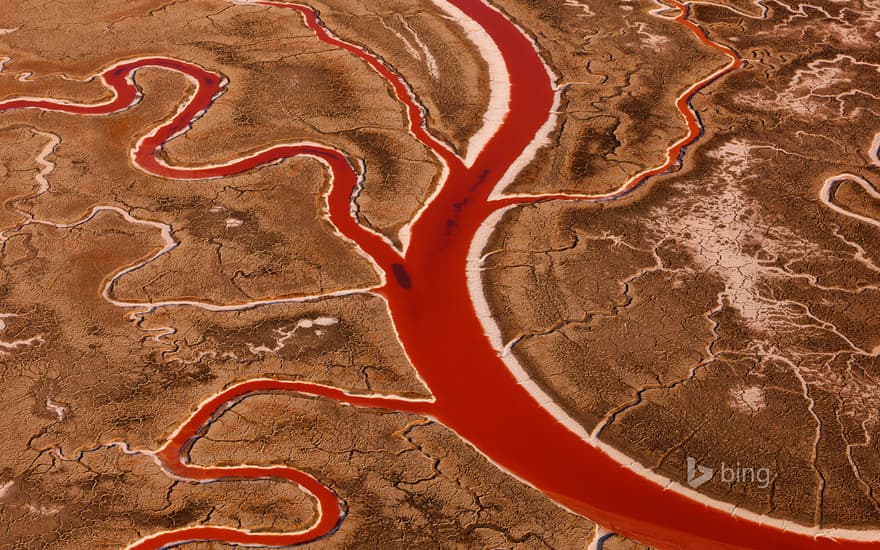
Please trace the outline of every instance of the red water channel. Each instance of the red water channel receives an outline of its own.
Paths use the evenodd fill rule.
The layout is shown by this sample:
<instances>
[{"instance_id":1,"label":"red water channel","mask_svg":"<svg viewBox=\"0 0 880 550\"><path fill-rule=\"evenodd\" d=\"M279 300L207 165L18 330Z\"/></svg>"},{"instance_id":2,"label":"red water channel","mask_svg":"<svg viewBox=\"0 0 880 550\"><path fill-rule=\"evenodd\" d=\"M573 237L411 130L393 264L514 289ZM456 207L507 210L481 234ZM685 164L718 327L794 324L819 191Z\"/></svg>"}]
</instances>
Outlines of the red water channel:
<instances>
[{"instance_id":1,"label":"red water channel","mask_svg":"<svg viewBox=\"0 0 880 550\"><path fill-rule=\"evenodd\" d=\"M690 86L676 103L687 125L687 135L669 147L666 162L628 180L613 194L593 196L551 195L489 199L494 186L532 141L552 110L554 92L550 78L531 41L505 15L479 0L449 0L488 32L502 53L511 81L510 110L500 128L470 167L426 130L425 115L402 78L370 53L329 34L310 7L279 2L252 2L272 7L297 10L320 40L353 53L384 77L406 107L412 134L447 164L449 172L440 190L414 223L405 255L359 224L351 208L358 186L358 173L344 153L323 145L280 145L220 165L199 167L172 167L157 161L156 152L168 141L186 130L225 88L226 79L195 64L166 58L141 58L118 63L100 75L115 95L108 103L84 105L49 99L20 98L0 102L0 111L27 107L85 115L104 115L130 108L141 99L132 75L142 67L160 67L185 74L197 82L196 92L174 117L140 140L133 151L133 164L150 174L180 180L201 180L235 174L299 154L316 157L329 166L332 182L327 201L330 220L343 235L358 245L387 274L387 281L376 291L387 299L392 319L404 348L434 397L431 401L353 394L313 383L262 379L241 382L202 402L154 456L170 474L187 480L280 479L296 483L316 498L319 513L313 524L298 533L257 533L226 527L196 526L154 534L132 544L130 548L153 549L195 540L270 546L295 545L333 533L343 519L338 497L309 474L286 466L205 467L188 464L188 450L218 414L245 396L268 391L287 391L327 398L356 406L397 410L429 416L456 432L497 464L561 504L611 530L659 548L720 549L729 548L855 548L869 543L841 542L783 530L738 518L665 488L622 465L560 423L517 382L487 338L470 297L466 270L468 251L477 230L490 214L505 206L547 200L614 200L677 164L685 148L700 136L701 127L689 104L693 94L743 63L733 50L711 41L688 17L687 6L674 0L666 1L679 12L675 20L690 29L702 45L727 55L729 64Z\"/></svg>"}]
</instances>

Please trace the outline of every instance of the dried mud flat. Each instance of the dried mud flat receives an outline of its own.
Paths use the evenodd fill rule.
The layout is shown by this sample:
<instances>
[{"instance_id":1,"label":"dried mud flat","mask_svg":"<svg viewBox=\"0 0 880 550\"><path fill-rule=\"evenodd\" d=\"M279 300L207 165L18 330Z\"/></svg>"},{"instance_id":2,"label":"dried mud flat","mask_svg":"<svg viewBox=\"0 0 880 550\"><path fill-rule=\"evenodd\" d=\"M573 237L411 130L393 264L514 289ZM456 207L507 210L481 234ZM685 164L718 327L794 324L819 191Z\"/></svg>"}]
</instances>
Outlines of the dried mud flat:
<instances>
[{"instance_id":1,"label":"dried mud flat","mask_svg":"<svg viewBox=\"0 0 880 550\"><path fill-rule=\"evenodd\" d=\"M645 548L518 479L432 414L432 386L403 347L388 284L409 288L412 266L388 269L370 248L335 223L327 159L296 156L219 178L185 181L144 170L131 151L144 136L184 108L200 83L182 73L146 65L131 77L143 96L130 107L100 117L2 106L22 96L96 105L111 96L95 75L123 60L174 57L223 76L227 85L198 120L155 152L169 166L210 166L294 141L345 151L360 179L353 201L358 223L390 248L410 245L411 230L457 163L475 164L507 108L500 53L458 8L444 2L308 1L329 33L391 69L392 76L316 34L299 12L282 7L216 0L70 2L46 5L16 0L0 5L0 384L5 409L0 415L0 546L14 548L155 548L151 535L205 527L187 548L226 548L230 529L246 534L306 533L328 517L319 494L284 477L227 476L208 483L183 474L248 465L302 472L338 499L340 520L330 531L301 542L325 548ZM517 200L497 216L470 272L499 334L499 353L557 407L558 418L697 498L780 522L795 533L837 529L853 539L880 529L880 192L880 2L633 2L499 0L491 4L530 39L556 80L553 116L497 192ZM222 402L172 465L161 454L200 402L252 380L280 381L300 390L268 388ZM671 146L690 137L679 164L610 202L583 199L609 193L666 161ZM723 479L721 464L767 469L767 483ZM418 133L396 80L420 107L433 141ZM687 487L688 457L717 471L699 487ZM698 132L681 116L681 97L712 74L690 102ZM732 71L727 48L746 63Z\"/></svg>"},{"instance_id":2,"label":"dried mud flat","mask_svg":"<svg viewBox=\"0 0 880 550\"><path fill-rule=\"evenodd\" d=\"M703 2L694 4L694 18L715 40L733 45L749 64L694 100L706 132L678 172L659 179L625 201L588 208L555 202L510 211L496 235L484 283L509 349L541 385L589 431L647 467L675 481L685 482L688 456L717 469L722 464L769 468L770 483L724 482L718 472L699 492L766 516L827 528L876 529L880 521L876 402L880 378L880 242L878 137L880 133L880 57L875 47L880 25L880 5L791 7L778 2L721 6ZM558 186L572 186L575 179L557 176L578 171L580 148L568 146L563 130L554 157ZM621 151L634 151L611 130L603 135ZM651 57L649 75L669 74L656 65L668 58ZM603 125L606 108L600 103L591 119ZM581 134L584 139L602 131L590 128ZM598 164L589 173L601 177Z\"/></svg>"}]
</instances>

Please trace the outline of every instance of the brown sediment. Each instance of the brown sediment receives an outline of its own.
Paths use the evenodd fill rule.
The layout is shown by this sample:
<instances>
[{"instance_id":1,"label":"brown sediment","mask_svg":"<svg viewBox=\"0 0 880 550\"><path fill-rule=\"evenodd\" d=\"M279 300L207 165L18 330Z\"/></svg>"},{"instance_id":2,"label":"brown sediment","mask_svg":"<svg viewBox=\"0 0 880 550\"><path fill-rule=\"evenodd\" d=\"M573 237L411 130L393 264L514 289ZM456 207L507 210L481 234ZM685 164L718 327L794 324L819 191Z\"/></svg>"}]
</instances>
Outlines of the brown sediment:
<instances>
[{"instance_id":1,"label":"brown sediment","mask_svg":"<svg viewBox=\"0 0 880 550\"><path fill-rule=\"evenodd\" d=\"M409 110L410 131L447 163L451 181L414 225L407 255L399 253L350 219L350 199L357 182L354 171L337 149L319 145L282 145L264 150L258 159L237 159L228 167L161 166L149 148L135 152L137 166L164 176L192 179L249 169L285 156L305 154L328 163L334 183L327 195L330 222L365 251L391 279L378 282L397 327L384 332L387 341L400 339L436 399L407 398L376 392L365 369L361 371L369 395L359 395L307 381L235 375L244 352L281 354L306 318L269 320L240 341L228 327L213 328L169 348L177 327L158 326L150 345L167 354L181 353L180 371L164 381L169 389L189 384L210 397L157 451L165 469L192 479L275 476L302 483L320 502L321 516L299 533L250 535L230 527L170 526L162 539L147 538L139 544L148 548L194 536L236 542L298 543L331 531L340 516L324 515L338 504L328 487L296 467L278 465L267 471L249 464L202 468L192 464L185 445L226 406L254 392L281 390L321 396L364 407L389 407L436 417L504 466L572 508L647 541L683 545L834 544L808 528L778 523L769 528L722 513L719 501L733 502L746 511L823 527L862 527L872 522L870 462L861 459L872 441L861 417L873 408L871 366L878 346L867 313L876 297L871 244L854 239L854 222L843 216L828 225L814 185L793 194L783 177L754 186L752 169L776 155L792 155L792 147L720 132L712 134L698 169L690 165L665 189L652 189L616 208L542 204L508 215L501 228L530 218L542 228L494 238L520 257L505 263L504 251L494 251L488 263L501 275L487 277L489 291L531 283L540 304L516 318L528 326L516 326L504 312L518 306L515 290L497 309L501 327L533 377L573 416L641 464L679 481L688 451L714 461L747 458L774 465L789 477L775 478L771 498L753 488L709 484L701 491L716 501L662 489L650 472L622 470L612 449L578 437L578 427L536 405L537 390L516 385L480 331L461 266L468 264L469 239L488 215L503 205L552 199L581 200L595 197L557 194L522 196L487 204L490 189L538 130L552 95L529 44L492 11L471 6L524 62L515 72L514 89L534 91L530 106L520 94L511 115L504 134L469 171L453 153L420 131L413 103L394 89ZM688 106L693 94L738 65L733 51L716 43L688 18L685 6L674 3L677 20L705 44L728 54L735 62L707 73L673 101L687 128L684 138L665 141L661 163L647 163L644 177L623 178L614 199L669 169L703 129ZM128 300L105 292L115 306L213 310L228 294L182 302L180 294L156 305L149 282L142 297ZM97 269L72 274L75 287L99 289L113 276L108 252L100 249L78 262ZM222 220L223 226L270 251L282 238L254 227L245 210ZM146 376L140 373L121 387L106 387L99 404L133 401ZM239 289L244 296L226 311L269 306L250 296L272 288L272 278ZM157 426L161 420L144 413L116 417L115 427L143 435L142 425ZM587 381L571 375L588 352L591 360L613 364ZM787 431L766 420L781 409L815 431ZM68 404L40 385L48 416L63 420ZM725 444L747 442L756 425L778 449L729 447ZM703 424L720 426L733 415L749 416L730 429L739 437L719 438L718 431L699 432ZM215 224L191 224L187 239L196 243L221 239L211 232ZM594 467L584 473L568 467L547 472L547 457L536 454L534 441L555 460ZM142 250L130 250L129 262L151 257L150 241L140 235ZM548 251L528 244L534 233L561 244ZM823 174L838 173L805 153L793 153ZM194 351L204 341L228 341L227 351ZM85 330L109 350L110 336L96 325ZM590 257L614 257L606 273L596 273ZM503 280L507 268L530 270L530 279ZM205 294L179 276L182 295ZM143 63L190 71L162 57ZM17 262L33 244L16 236ZM565 296L580 302L560 317L548 307L570 308ZM786 212L803 214L803 224L787 225ZM583 174L595 169L586 157L574 163ZM844 531L843 538L872 537L870 532ZM210 73L191 71L208 90ZM24 349L43 342L21 334ZM816 495L815 503L796 498L805 490ZM565 339L541 351L540 340ZM514 424L522 440L504 434ZM226 370L205 368L218 358ZM489 387L498 403L481 399ZM455 374L466 369L471 388ZM596 152L616 147L608 139ZM840 425L823 429L834 415ZM790 173L806 179L800 165ZM225 380L251 379L230 387ZM706 410L719 401L729 408ZM583 293L582 281L597 290ZM135 314L142 329L148 318Z\"/></svg>"}]
</instances>

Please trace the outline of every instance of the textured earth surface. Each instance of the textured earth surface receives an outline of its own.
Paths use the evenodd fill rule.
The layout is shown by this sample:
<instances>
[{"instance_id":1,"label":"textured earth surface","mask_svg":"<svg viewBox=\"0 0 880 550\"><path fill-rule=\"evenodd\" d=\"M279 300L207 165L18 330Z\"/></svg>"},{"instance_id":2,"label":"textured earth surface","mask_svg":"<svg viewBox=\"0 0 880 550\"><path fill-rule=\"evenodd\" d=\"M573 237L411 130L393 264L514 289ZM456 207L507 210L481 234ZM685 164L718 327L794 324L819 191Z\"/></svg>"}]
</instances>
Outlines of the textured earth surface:
<instances>
[{"instance_id":1,"label":"textured earth surface","mask_svg":"<svg viewBox=\"0 0 880 550\"><path fill-rule=\"evenodd\" d=\"M717 1L689 3L689 17L712 40L733 48L747 63L693 97L703 132L675 168L615 202L544 201L507 210L483 250L482 285L505 348L569 416L635 462L685 485L689 457L717 472L693 494L803 526L880 529L880 48L880 2ZM371 262L338 233L325 214L326 168L313 160L295 158L223 179L187 182L156 177L133 167L129 150L147 131L176 113L195 85L179 73L147 67L134 76L144 100L113 116L75 116L32 109L0 111L0 425L0 547L21 548L119 548L153 533L193 525L218 525L258 531L296 531L316 520L314 501L293 484L271 479L199 483L172 477L142 449L158 448L201 401L235 383L254 378L303 381L364 393L389 393L417 400L432 395L397 339L384 299L354 291L381 282ZM179 166L215 163L292 139L327 144L364 162L359 221L397 245L444 175L444 166L409 130L406 111L381 76L356 57L320 41L295 11L216 0L52 1L13 0L0 4L0 101L26 95L92 103L110 98L95 74L119 60L158 55L184 59L225 75L230 86L192 127L160 150L160 159ZM310 474L338 495L345 518L336 532L309 545L324 548L645 548L569 511L504 471L445 426L421 415L350 407L318 397L266 391L228 404L186 452L199 465L292 465ZM661 1L497 0L492 3L529 35L557 79L559 105L547 142L505 190L510 193L609 193L634 175L663 163L669 146L688 132L675 101L694 83L730 61L673 19L674 11ZM435 136L463 156L477 141L496 81L475 32L447 9L427 1L308 0L331 33L378 56L410 85ZM768 471L767 483L723 478L722 465ZM185 548L228 548L222 543L193 543Z\"/></svg>"},{"instance_id":2,"label":"textured earth surface","mask_svg":"<svg viewBox=\"0 0 880 550\"><path fill-rule=\"evenodd\" d=\"M879 207L880 55L875 47L880 27L880 5L794 7L772 1L765 6L695 4L694 17L714 39L734 46L749 64L694 100L706 132L679 172L658 180L628 200L589 208L549 202L510 212L500 230L485 282L509 346L537 379L586 428L645 465L676 481L684 479L689 455L711 466L730 465L770 469L771 483L726 483L717 475L699 491L756 512L809 525L875 527L880 523L877 399L880 381L880 237ZM648 82L677 78L652 56L645 68L589 86L588 101L571 99L563 119L587 125L558 134L558 146L547 150L555 163L536 161L534 170L556 178L539 184L578 189L577 173L585 173L585 185L596 185L609 165L624 171L631 161L638 170L655 162L622 123L642 125L638 135L682 131L661 126L669 117L658 110L669 103ZM619 59L620 54L600 40L584 48L585 59ZM649 36L634 29L630 47L656 40L686 48L672 32ZM614 78L630 85L599 101L594 91L614 87ZM607 149L581 157L584 142L609 144ZM657 99L657 105L636 106L640 93ZM701 55L700 65L712 67L712 56ZM837 182L827 200L821 192L832 182Z\"/></svg>"}]
</instances>

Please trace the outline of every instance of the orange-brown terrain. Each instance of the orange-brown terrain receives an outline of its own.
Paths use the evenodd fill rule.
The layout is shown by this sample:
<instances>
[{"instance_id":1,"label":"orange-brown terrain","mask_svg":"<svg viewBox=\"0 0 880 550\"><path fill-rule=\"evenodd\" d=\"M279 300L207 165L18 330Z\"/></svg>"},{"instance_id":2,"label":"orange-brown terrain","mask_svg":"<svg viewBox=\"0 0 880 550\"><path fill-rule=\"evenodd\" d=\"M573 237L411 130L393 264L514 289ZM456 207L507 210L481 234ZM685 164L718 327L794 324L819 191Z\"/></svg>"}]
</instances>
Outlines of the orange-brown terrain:
<instances>
[{"instance_id":1,"label":"orange-brown terrain","mask_svg":"<svg viewBox=\"0 0 880 550\"><path fill-rule=\"evenodd\" d=\"M880 545L880 133L880 1L818 1L409 0L404 1L114 0L51 2L13 0L0 4L0 412L0 548L227 548L234 544L331 548L856 548Z\"/></svg>"}]
</instances>

